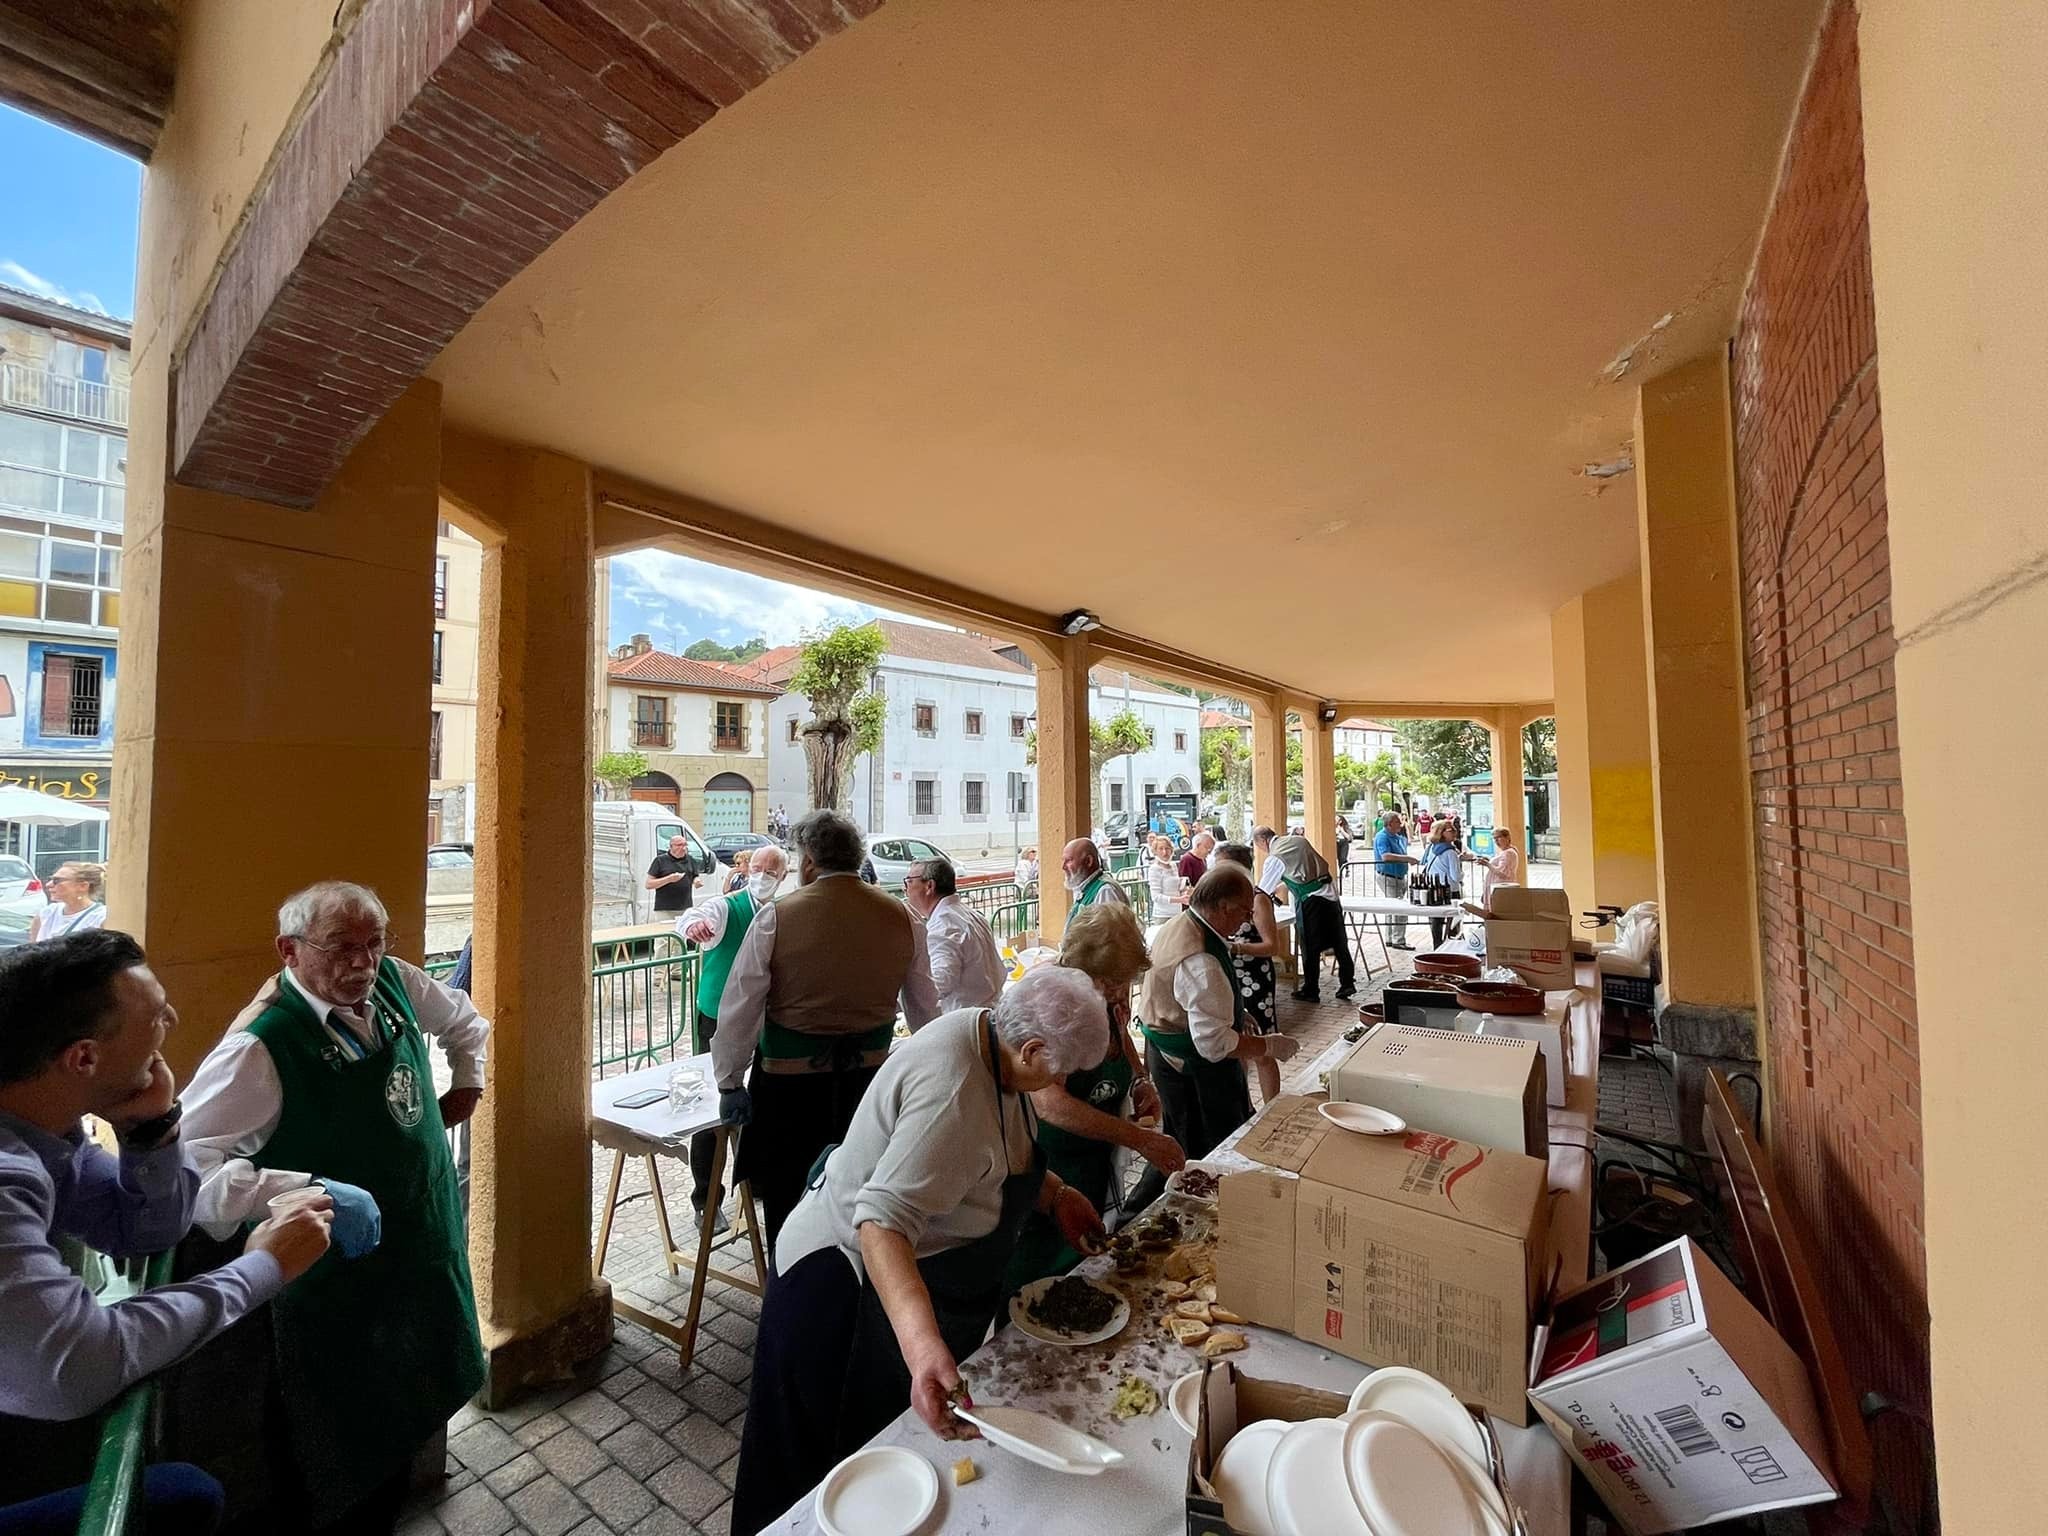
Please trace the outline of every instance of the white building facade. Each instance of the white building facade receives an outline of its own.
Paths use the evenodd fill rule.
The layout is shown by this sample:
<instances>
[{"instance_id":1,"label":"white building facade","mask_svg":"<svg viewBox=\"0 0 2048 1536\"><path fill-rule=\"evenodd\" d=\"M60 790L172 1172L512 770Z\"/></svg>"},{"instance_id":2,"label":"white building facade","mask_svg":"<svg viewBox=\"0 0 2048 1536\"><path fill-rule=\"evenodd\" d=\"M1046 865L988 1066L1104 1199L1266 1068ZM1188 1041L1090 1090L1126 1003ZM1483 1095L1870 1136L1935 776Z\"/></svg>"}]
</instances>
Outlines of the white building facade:
<instances>
[{"instance_id":1,"label":"white building facade","mask_svg":"<svg viewBox=\"0 0 2048 1536\"><path fill-rule=\"evenodd\" d=\"M1336 755L1349 757L1362 763L1369 762L1382 752L1390 753L1398 763L1403 755L1402 743L1393 726L1383 721L1351 719L1333 728L1333 747Z\"/></svg>"},{"instance_id":2,"label":"white building facade","mask_svg":"<svg viewBox=\"0 0 2048 1536\"><path fill-rule=\"evenodd\" d=\"M104 810L111 796L127 446L128 326L118 321L0 285L0 784L15 784ZM71 856L100 861L108 855L106 821L63 826L0 825L0 851L27 859L40 878Z\"/></svg>"},{"instance_id":3,"label":"white building facade","mask_svg":"<svg viewBox=\"0 0 2048 1536\"><path fill-rule=\"evenodd\" d=\"M1101 817L1105 822L1129 809L1143 817L1147 796L1154 793L1199 793L1201 706L1196 698L1164 688L1140 675L1099 666L1090 673L1090 718L1107 722L1128 708L1145 724L1151 743L1147 750L1105 763L1102 776Z\"/></svg>"},{"instance_id":4,"label":"white building facade","mask_svg":"<svg viewBox=\"0 0 2048 1536\"><path fill-rule=\"evenodd\" d=\"M772 791L769 746L774 728L769 715L781 690L720 666L654 650L646 635L636 635L607 662L607 705L598 715L605 733L596 744L597 753L639 752L649 769L631 784L629 798L667 805L706 838L767 830Z\"/></svg>"}]
</instances>

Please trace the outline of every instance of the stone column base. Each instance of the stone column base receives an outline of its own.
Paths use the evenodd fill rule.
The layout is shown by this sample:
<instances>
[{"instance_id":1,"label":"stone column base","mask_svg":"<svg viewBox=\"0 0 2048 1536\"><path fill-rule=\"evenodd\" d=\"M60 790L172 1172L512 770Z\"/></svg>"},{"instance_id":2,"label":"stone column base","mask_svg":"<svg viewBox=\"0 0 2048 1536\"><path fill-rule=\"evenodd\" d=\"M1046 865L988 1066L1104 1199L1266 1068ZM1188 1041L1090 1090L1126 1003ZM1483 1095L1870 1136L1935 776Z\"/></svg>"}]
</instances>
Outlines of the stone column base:
<instances>
[{"instance_id":1,"label":"stone column base","mask_svg":"<svg viewBox=\"0 0 2048 1536\"><path fill-rule=\"evenodd\" d=\"M1681 1145L1698 1154L1708 1151L1703 1131L1704 1098L1708 1072L1717 1069L1728 1075L1757 1072L1760 1062L1754 1008L1669 1001L1660 1008L1657 1017L1659 1043L1674 1056Z\"/></svg>"},{"instance_id":2,"label":"stone column base","mask_svg":"<svg viewBox=\"0 0 2048 1536\"><path fill-rule=\"evenodd\" d=\"M484 1328L487 1376L477 1401L487 1409L503 1408L526 1389L567 1381L579 1366L603 1352L614 1337L610 1282L598 1278L567 1310L531 1331L494 1338L495 1329Z\"/></svg>"}]
</instances>

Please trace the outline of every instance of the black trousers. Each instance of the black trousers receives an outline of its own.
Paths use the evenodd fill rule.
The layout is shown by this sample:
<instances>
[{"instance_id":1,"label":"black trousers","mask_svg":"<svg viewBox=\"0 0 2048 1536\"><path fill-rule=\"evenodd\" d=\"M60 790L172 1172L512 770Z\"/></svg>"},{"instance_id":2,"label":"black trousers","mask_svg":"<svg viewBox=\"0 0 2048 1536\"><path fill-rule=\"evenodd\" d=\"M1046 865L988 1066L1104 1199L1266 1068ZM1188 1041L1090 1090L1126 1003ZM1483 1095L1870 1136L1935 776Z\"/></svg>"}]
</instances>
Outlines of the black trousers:
<instances>
[{"instance_id":1,"label":"black trousers","mask_svg":"<svg viewBox=\"0 0 2048 1536\"><path fill-rule=\"evenodd\" d=\"M823 1150L844 1139L851 1118L880 1067L857 1068L846 1072L768 1073L757 1063L750 1078L753 1117L741 1135L736 1178L747 1178L762 1210L771 1251L782 1226L802 1196L810 1170Z\"/></svg>"},{"instance_id":2,"label":"black trousers","mask_svg":"<svg viewBox=\"0 0 2048 1536\"><path fill-rule=\"evenodd\" d=\"M694 1134L690 1140L689 1158L692 1174L692 1198L694 1206L701 1213L711 1197L711 1174L715 1152L716 1132L706 1131ZM709 1051L717 1028L717 1020L699 1010L697 1017L695 1051L700 1054ZM723 1204L724 1190L720 1187L712 1203Z\"/></svg>"},{"instance_id":3,"label":"black trousers","mask_svg":"<svg viewBox=\"0 0 2048 1536\"><path fill-rule=\"evenodd\" d=\"M1355 968L1341 907L1338 901L1312 894L1299 903L1297 919L1302 950L1303 975L1301 989L1311 1000L1317 997L1320 989L1322 954L1334 949L1341 990L1351 990L1355 983Z\"/></svg>"},{"instance_id":4,"label":"black trousers","mask_svg":"<svg viewBox=\"0 0 2048 1536\"><path fill-rule=\"evenodd\" d=\"M1186 1073L1175 1067L1148 1040L1146 1049L1147 1065L1160 1100L1164 1132L1179 1144L1189 1160L1203 1158L1253 1115L1245 1066L1236 1060L1192 1066Z\"/></svg>"}]
</instances>

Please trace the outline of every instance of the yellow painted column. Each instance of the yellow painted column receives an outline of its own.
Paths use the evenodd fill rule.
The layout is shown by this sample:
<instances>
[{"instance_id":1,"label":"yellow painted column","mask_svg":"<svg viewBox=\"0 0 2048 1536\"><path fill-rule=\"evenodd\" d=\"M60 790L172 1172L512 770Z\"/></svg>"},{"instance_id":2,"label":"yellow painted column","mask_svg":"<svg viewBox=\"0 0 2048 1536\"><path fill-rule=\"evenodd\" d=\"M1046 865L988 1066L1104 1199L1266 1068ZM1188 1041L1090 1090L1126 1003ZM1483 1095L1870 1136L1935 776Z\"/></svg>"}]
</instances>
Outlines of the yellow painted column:
<instances>
[{"instance_id":1,"label":"yellow painted column","mask_svg":"<svg viewBox=\"0 0 2048 1536\"><path fill-rule=\"evenodd\" d=\"M1287 823L1288 800L1286 782L1287 735L1285 710L1277 700L1255 698L1247 701L1251 705L1253 772L1252 795L1254 827L1267 826L1284 833Z\"/></svg>"},{"instance_id":2,"label":"yellow painted column","mask_svg":"<svg viewBox=\"0 0 2048 1536\"><path fill-rule=\"evenodd\" d=\"M1489 736L1494 800L1494 824L1496 829L1506 827L1512 834L1515 848L1521 850L1525 885L1529 855L1521 735L1528 711L1518 706L1500 706L1479 721Z\"/></svg>"},{"instance_id":3,"label":"yellow painted column","mask_svg":"<svg viewBox=\"0 0 2048 1536\"><path fill-rule=\"evenodd\" d=\"M1318 719L1316 704L1303 704L1300 711L1303 755L1304 817L1305 835L1335 871L1336 865L1335 817L1337 813L1334 768L1334 731Z\"/></svg>"},{"instance_id":4,"label":"yellow painted column","mask_svg":"<svg viewBox=\"0 0 2048 1536\"><path fill-rule=\"evenodd\" d=\"M2048 145L2038 104L2048 92L2048 12L2034 0L1861 0L1859 29L1865 158L1882 391L1899 742L1911 873L1935 1436L1943 1528L1964 1533L2035 1530L2048 1503L2048 1462L2028 1424L2045 1360L2039 1334L2011 1315L2048 1260L2048 1181L2009 1168L2015 1145L2040 1119L2048 1043L2036 1002L2042 923L2027 882L1988 882L1981 838L1962 834L1953 811L1958 796L2016 824L2020 848L2030 845L2048 750L2048 718L2038 706L2040 658L2048 654L2048 528L2040 479L2048 453L2048 309L2040 296L2048 233Z\"/></svg>"},{"instance_id":5,"label":"yellow painted column","mask_svg":"<svg viewBox=\"0 0 2048 1536\"><path fill-rule=\"evenodd\" d=\"M556 1380L603 1349L610 1339L609 1286L590 1277L591 1147L588 1130L591 1062L591 740L582 727L593 708L593 558L590 477L586 467L556 454L469 443L454 470L467 505L487 529L480 648L474 995L493 1025L488 1088L476 1125L472 1177L472 1262L489 1366L485 1401L502 1404L524 1386Z\"/></svg>"},{"instance_id":6,"label":"yellow painted column","mask_svg":"<svg viewBox=\"0 0 2048 1536\"><path fill-rule=\"evenodd\" d=\"M1626 907L1658 896L1646 663L1640 575L1633 573L1581 595L1552 615L1553 665L1565 883L1576 911L1600 904Z\"/></svg>"},{"instance_id":7,"label":"yellow painted column","mask_svg":"<svg viewBox=\"0 0 2048 1536\"><path fill-rule=\"evenodd\" d=\"M1062 880L1061 855L1067 842L1091 835L1091 772L1088 674L1093 654L1084 636L1030 642L1026 647L1036 667L1037 713L1038 834L1040 858L1040 942L1056 944L1064 929L1069 902Z\"/></svg>"},{"instance_id":8,"label":"yellow painted column","mask_svg":"<svg viewBox=\"0 0 2048 1536\"><path fill-rule=\"evenodd\" d=\"M368 435L312 510L293 510L173 485L164 471L170 375L161 343L140 359L133 383L109 884L110 922L141 937L182 1021L164 1050L182 1080L265 979L276 971L276 908L289 893L322 878L347 878L375 887L391 912L394 952L417 960L424 944L426 807L440 421L438 384L416 384ZM291 806L285 814L265 814L267 802Z\"/></svg>"},{"instance_id":9,"label":"yellow painted column","mask_svg":"<svg viewBox=\"0 0 2048 1536\"><path fill-rule=\"evenodd\" d=\"M1636 450L1642 595L1647 647L1655 830L1657 841L1665 991L1672 1002L1742 1012L1754 1045L1758 958L1754 841L1745 719L1728 358L1722 348L1645 383L1638 392Z\"/></svg>"}]
</instances>

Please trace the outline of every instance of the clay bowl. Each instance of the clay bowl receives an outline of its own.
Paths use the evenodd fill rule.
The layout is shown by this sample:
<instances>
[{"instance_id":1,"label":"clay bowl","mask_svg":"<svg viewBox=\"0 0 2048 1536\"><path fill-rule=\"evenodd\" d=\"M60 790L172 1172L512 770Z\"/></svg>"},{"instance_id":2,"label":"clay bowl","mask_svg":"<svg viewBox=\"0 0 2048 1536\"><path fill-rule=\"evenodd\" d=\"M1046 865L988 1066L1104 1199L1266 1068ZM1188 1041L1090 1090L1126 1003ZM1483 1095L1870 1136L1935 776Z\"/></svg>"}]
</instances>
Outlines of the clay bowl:
<instances>
[{"instance_id":1,"label":"clay bowl","mask_svg":"<svg viewBox=\"0 0 2048 1536\"><path fill-rule=\"evenodd\" d=\"M1417 958L1414 963L1415 974L1421 976L1477 979L1481 973L1481 963L1476 955L1431 955Z\"/></svg>"},{"instance_id":2,"label":"clay bowl","mask_svg":"<svg viewBox=\"0 0 2048 1536\"><path fill-rule=\"evenodd\" d=\"M1544 993L1538 989L1516 983L1480 981L1467 981L1458 988L1458 1000L1462 1006L1476 1012L1488 1012L1498 1015L1536 1015L1544 1012Z\"/></svg>"},{"instance_id":3,"label":"clay bowl","mask_svg":"<svg viewBox=\"0 0 2048 1536\"><path fill-rule=\"evenodd\" d=\"M1458 990L1458 983L1455 979L1440 977L1417 976L1394 981L1389 985L1406 990L1415 990L1454 993Z\"/></svg>"},{"instance_id":4,"label":"clay bowl","mask_svg":"<svg viewBox=\"0 0 2048 1536\"><path fill-rule=\"evenodd\" d=\"M1376 1025L1385 1021L1385 1015L1384 1008L1380 1005L1368 1004L1358 1007L1358 1018L1361 1023L1368 1025Z\"/></svg>"}]
</instances>

